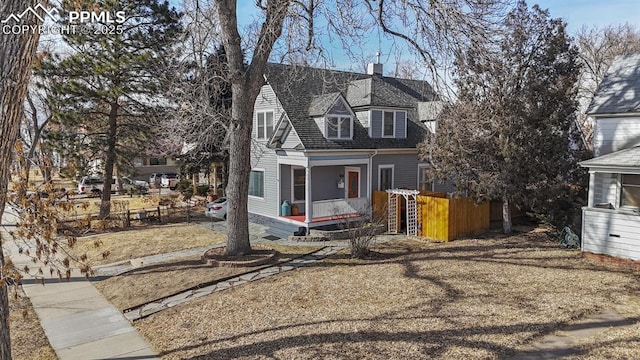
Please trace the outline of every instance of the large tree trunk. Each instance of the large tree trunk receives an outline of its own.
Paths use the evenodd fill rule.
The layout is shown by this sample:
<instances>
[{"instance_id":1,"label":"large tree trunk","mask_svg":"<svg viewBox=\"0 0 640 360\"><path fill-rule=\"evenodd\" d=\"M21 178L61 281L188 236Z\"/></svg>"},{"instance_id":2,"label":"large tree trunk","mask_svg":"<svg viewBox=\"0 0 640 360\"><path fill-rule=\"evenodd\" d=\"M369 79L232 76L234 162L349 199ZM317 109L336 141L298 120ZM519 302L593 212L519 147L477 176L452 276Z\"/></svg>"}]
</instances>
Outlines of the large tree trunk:
<instances>
[{"instance_id":1,"label":"large tree trunk","mask_svg":"<svg viewBox=\"0 0 640 360\"><path fill-rule=\"evenodd\" d=\"M503 230L504 234L510 234L512 230L512 222L510 204L509 200L507 196L503 196Z\"/></svg>"},{"instance_id":2,"label":"large tree trunk","mask_svg":"<svg viewBox=\"0 0 640 360\"><path fill-rule=\"evenodd\" d=\"M248 227L248 194L249 176L251 169L251 138L253 121L246 121L252 119L255 97L251 97L248 90L242 88L238 85L233 87L232 122L229 128L229 148L232 161L229 162L229 168L226 194L228 201L227 214L228 237L226 255L237 255L246 254L251 251Z\"/></svg>"},{"instance_id":3,"label":"large tree trunk","mask_svg":"<svg viewBox=\"0 0 640 360\"><path fill-rule=\"evenodd\" d=\"M105 219L110 216L111 187L113 175L114 165L116 161L116 150L117 128L117 124L118 104L112 102L109 117L109 126L107 138L107 149L105 165L104 183L101 203L100 208L100 218Z\"/></svg>"},{"instance_id":4,"label":"large tree trunk","mask_svg":"<svg viewBox=\"0 0 640 360\"><path fill-rule=\"evenodd\" d=\"M1 34L0 39L0 219L3 215L10 176L12 153L22 117L32 63L38 42L38 34L26 32L22 34ZM9 327L8 289L4 279L0 275L0 360L6 360L11 359L11 345ZM12 14L21 14L29 7L35 6L38 2L37 0L25 0L21 1L0 1L0 19L5 19ZM21 20L26 24L32 24L39 25L38 21L33 15ZM4 257L1 249L2 239L0 239L0 269L4 268Z\"/></svg>"}]
</instances>

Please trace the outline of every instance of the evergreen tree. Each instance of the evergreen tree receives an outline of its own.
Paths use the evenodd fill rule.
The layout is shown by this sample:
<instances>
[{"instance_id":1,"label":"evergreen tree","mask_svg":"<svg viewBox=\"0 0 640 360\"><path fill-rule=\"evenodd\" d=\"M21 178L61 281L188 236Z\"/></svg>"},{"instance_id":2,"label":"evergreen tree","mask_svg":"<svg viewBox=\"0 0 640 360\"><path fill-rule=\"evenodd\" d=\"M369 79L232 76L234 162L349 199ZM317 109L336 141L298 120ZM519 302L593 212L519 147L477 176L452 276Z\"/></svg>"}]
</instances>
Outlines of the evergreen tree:
<instances>
[{"instance_id":1,"label":"evergreen tree","mask_svg":"<svg viewBox=\"0 0 640 360\"><path fill-rule=\"evenodd\" d=\"M165 108L171 105L161 96L166 90L161 81L165 74L173 43L181 31L180 14L166 2L155 0L86 0L82 1L63 1L61 14L78 9L109 12L111 19L117 19L124 13L124 21L114 24L93 22L75 25L75 31L63 35L64 42L72 50L69 56L54 56L50 61L43 64L44 75L57 78L52 101L56 103L52 108L59 109L54 115L54 122L60 125L58 137L62 139L73 139L73 147L66 143L62 145L76 154L98 153L103 161L105 180L100 212L101 218L108 217L110 210L111 179L114 174L114 167L131 165L129 160L140 155L154 134Z\"/></svg>"},{"instance_id":2,"label":"evergreen tree","mask_svg":"<svg viewBox=\"0 0 640 360\"><path fill-rule=\"evenodd\" d=\"M576 87L579 70L577 50L571 43L562 20L550 18L548 12L542 10L536 5L529 9L525 2L520 2L505 19L502 34L488 44L475 43L458 56L456 84L459 90L459 101L447 107L441 117L436 136L426 140L421 147L421 156L433 163L434 175L439 178L451 178L477 199L497 199L503 201L503 226L505 234L511 231L510 205L525 206L530 209L542 212L560 196L572 171L577 167L571 144L575 133Z\"/></svg>"}]
</instances>

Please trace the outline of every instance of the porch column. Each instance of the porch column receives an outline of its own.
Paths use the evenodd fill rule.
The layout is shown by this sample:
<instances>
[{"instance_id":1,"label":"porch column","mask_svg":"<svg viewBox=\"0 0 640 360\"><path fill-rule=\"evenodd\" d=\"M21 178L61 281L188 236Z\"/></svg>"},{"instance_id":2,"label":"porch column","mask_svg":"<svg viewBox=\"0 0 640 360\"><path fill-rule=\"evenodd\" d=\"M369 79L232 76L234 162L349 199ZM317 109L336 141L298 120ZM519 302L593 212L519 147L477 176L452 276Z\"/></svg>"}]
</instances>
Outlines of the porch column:
<instances>
[{"instance_id":1,"label":"porch column","mask_svg":"<svg viewBox=\"0 0 640 360\"><path fill-rule=\"evenodd\" d=\"M311 170L311 166L307 165L305 169L305 221L308 225L311 223L313 214L312 213L312 201Z\"/></svg>"},{"instance_id":2,"label":"porch column","mask_svg":"<svg viewBox=\"0 0 640 360\"><path fill-rule=\"evenodd\" d=\"M596 173L593 171L589 171L589 176L588 197L588 207L592 207L594 206L595 194L595 177Z\"/></svg>"}]
</instances>

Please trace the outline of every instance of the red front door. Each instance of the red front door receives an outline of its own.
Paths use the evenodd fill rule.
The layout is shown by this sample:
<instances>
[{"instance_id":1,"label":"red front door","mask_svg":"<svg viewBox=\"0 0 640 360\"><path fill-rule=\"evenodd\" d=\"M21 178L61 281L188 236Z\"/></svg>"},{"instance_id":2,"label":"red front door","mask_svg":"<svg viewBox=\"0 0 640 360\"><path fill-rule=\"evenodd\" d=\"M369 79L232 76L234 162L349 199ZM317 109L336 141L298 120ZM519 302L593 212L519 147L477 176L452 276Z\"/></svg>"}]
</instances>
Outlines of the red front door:
<instances>
[{"instance_id":1,"label":"red front door","mask_svg":"<svg viewBox=\"0 0 640 360\"><path fill-rule=\"evenodd\" d=\"M359 196L359 172L355 171L348 171L348 198L358 198Z\"/></svg>"}]
</instances>

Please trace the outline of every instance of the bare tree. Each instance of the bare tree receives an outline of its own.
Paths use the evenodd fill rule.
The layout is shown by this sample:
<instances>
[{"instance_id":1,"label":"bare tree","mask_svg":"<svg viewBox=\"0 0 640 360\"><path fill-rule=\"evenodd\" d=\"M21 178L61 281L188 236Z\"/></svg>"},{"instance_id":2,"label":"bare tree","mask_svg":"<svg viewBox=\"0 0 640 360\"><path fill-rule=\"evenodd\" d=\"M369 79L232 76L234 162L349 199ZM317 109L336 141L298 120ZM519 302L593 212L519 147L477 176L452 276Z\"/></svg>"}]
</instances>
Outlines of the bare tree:
<instances>
[{"instance_id":1,"label":"bare tree","mask_svg":"<svg viewBox=\"0 0 640 360\"><path fill-rule=\"evenodd\" d=\"M585 113L589 104L612 62L616 56L640 53L640 28L627 23L622 25L612 25L605 27L583 27L576 33L576 40L580 51L579 56L582 66L582 71L579 83L579 112L578 121L584 136L587 148L592 149L593 125Z\"/></svg>"},{"instance_id":2,"label":"bare tree","mask_svg":"<svg viewBox=\"0 0 640 360\"><path fill-rule=\"evenodd\" d=\"M23 104L26 96L32 62L36 51L38 40L38 33L22 32L16 34L3 34L0 38L0 191L0 219L3 215L7 195L9 182L13 147L18 134L20 123L23 113ZM4 276L5 263L2 251L0 251L0 359L11 359L11 346L8 320L9 316L8 299L8 291ZM0 19L7 19L10 15L21 14L29 7L34 7L41 2L37 0L26 0L24 1L3 1L0 5ZM35 16L29 15L21 21L33 25L39 25L39 19Z\"/></svg>"},{"instance_id":3,"label":"bare tree","mask_svg":"<svg viewBox=\"0 0 640 360\"><path fill-rule=\"evenodd\" d=\"M325 2L321 0L260 0L255 3L260 10L260 21L244 29L238 27L237 2L233 0L223 0L215 3L220 33L227 57L226 78L231 83L232 103L227 135L230 155L229 183L234 185L227 188L229 203L228 221L229 233L226 255L236 255L250 252L247 210L251 152L251 138L253 122L253 105L263 84L267 60L273 59L294 64L316 65L330 65L332 61L325 51L325 42L339 43L350 56L355 56L352 49L361 49L361 45L375 30L384 36L408 44L425 64L432 74L438 74L439 64L464 45L486 40L497 21L503 16L508 0L454 0L445 2L416 0L401 1L339 0L335 2Z\"/></svg>"}]
</instances>

